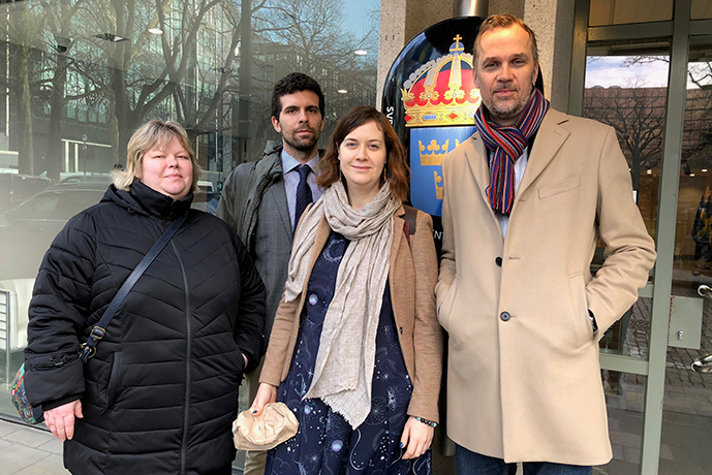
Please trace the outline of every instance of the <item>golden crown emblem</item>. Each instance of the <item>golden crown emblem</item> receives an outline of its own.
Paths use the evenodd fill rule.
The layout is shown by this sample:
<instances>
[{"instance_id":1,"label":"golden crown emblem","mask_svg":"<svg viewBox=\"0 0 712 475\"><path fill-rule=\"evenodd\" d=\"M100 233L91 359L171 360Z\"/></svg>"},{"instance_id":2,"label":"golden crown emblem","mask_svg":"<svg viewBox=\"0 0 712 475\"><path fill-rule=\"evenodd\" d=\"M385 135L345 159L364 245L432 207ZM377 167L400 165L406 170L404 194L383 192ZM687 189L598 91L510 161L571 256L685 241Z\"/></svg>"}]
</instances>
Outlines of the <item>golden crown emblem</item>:
<instances>
[{"instance_id":1,"label":"golden crown emblem","mask_svg":"<svg viewBox=\"0 0 712 475\"><path fill-rule=\"evenodd\" d=\"M441 200L443 199L443 178L442 176L438 174L437 170L433 170L434 180L436 195L436 199Z\"/></svg>"},{"instance_id":2,"label":"golden crown emblem","mask_svg":"<svg viewBox=\"0 0 712 475\"><path fill-rule=\"evenodd\" d=\"M474 85L472 55L464 52L464 47L460 41L462 37L458 34L453 38L454 42L449 49L449 54L428 62L415 71L403 84L401 90L405 113L406 127L438 126L447 125L472 125L474 121L474 114L481 101L479 90Z\"/></svg>"},{"instance_id":3,"label":"golden crown emblem","mask_svg":"<svg viewBox=\"0 0 712 475\"><path fill-rule=\"evenodd\" d=\"M419 153L421 166L440 166L443 156L447 154L450 149L449 147L450 139L445 140L443 144L439 143L433 138L427 146L422 143L422 141L418 140ZM456 138L454 150L461 143Z\"/></svg>"}]
</instances>

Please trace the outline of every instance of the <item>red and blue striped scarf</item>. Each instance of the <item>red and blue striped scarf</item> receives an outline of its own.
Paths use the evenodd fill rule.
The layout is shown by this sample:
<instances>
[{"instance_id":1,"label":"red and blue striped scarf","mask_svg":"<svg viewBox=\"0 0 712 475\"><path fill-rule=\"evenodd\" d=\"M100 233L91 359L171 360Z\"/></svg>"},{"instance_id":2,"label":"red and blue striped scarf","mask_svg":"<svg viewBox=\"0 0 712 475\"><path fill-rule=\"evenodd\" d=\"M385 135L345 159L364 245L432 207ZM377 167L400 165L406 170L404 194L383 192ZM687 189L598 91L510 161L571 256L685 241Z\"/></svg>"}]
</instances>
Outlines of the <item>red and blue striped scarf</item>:
<instances>
[{"instance_id":1,"label":"red and blue striped scarf","mask_svg":"<svg viewBox=\"0 0 712 475\"><path fill-rule=\"evenodd\" d=\"M490 163L490 184L486 190L493 212L507 216L511 213L514 201L515 183L514 165L528 145L528 141L537 131L550 105L539 90L534 88L516 123L511 126L498 126L489 119L489 113L482 103L475 114L475 122L479 132L487 148L491 152L492 156Z\"/></svg>"}]
</instances>

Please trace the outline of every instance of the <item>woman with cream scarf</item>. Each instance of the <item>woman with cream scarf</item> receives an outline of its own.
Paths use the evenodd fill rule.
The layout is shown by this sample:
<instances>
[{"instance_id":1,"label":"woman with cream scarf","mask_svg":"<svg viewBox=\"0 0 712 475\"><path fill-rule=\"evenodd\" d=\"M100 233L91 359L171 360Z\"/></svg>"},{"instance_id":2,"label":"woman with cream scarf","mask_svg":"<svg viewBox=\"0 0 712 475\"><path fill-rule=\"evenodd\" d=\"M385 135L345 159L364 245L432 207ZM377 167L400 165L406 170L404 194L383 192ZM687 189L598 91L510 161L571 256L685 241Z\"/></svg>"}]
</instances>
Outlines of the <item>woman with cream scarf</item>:
<instances>
[{"instance_id":1,"label":"woman with cream scarf","mask_svg":"<svg viewBox=\"0 0 712 475\"><path fill-rule=\"evenodd\" d=\"M403 218L405 211L402 203L408 195L408 168L404 149L386 117L372 107L357 107L341 119L320 162L321 172L317 183L325 189L321 199L304 212L295 233L285 291L277 312L252 411L259 416L265 404L278 400L287 404L300 422L298 435L273 449L268 457L266 474L310 473L431 473L430 445L438 418L437 402L439 393L442 355L441 330L436 320L434 290L437 277L437 263L430 216L418 210L413 233Z\"/></svg>"}]
</instances>

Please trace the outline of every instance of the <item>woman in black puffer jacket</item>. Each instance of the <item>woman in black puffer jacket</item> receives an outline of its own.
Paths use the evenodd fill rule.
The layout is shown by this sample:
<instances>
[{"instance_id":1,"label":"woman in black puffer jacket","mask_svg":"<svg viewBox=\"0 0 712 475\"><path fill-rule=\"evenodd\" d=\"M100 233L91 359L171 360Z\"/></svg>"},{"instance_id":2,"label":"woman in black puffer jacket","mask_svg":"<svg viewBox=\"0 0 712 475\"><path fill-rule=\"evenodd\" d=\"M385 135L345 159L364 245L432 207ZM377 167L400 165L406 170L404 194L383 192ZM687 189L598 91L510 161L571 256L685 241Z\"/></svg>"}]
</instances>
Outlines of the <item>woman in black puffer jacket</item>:
<instances>
[{"instance_id":1,"label":"woman in black puffer jacket","mask_svg":"<svg viewBox=\"0 0 712 475\"><path fill-rule=\"evenodd\" d=\"M189 208L199 171L185 132L177 123L152 121L138 129L128 144L127 170L118 175L100 202L71 219L55 239L41 263L30 308L25 384L31 404L44 408L46 423L56 437L64 441L64 465L74 474L229 474L234 451L230 425L236 416L238 389L243 373L258 365L263 337L264 287L242 243L219 218ZM108 326L93 358L83 365L76 356L79 349L125 279L175 218L186 213L186 221L134 286Z\"/></svg>"}]
</instances>

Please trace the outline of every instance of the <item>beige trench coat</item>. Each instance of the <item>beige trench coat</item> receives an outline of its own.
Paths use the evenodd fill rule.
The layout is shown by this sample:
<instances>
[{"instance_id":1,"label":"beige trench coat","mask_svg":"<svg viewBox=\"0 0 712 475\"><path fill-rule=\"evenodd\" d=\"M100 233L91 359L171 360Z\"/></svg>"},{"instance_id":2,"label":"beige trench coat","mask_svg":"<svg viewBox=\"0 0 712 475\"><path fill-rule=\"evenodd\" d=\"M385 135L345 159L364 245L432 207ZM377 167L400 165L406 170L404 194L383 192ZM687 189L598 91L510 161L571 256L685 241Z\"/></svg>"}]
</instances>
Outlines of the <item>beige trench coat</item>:
<instances>
[{"instance_id":1,"label":"beige trench coat","mask_svg":"<svg viewBox=\"0 0 712 475\"><path fill-rule=\"evenodd\" d=\"M655 258L654 244L633 201L630 174L613 129L599 123L549 110L540 127L520 183L504 241L498 222L484 193L489 183L488 155L479 134L475 134L444 159L443 254L436 292L439 322L449 333L447 408L448 436L467 449L509 461L543 461L582 465L600 465L612 459L598 357L598 347L587 312L590 308L598 322L598 338L636 301L638 290L645 285ZM605 245L605 262L593 280L589 269L598 237Z\"/></svg>"}]
</instances>

